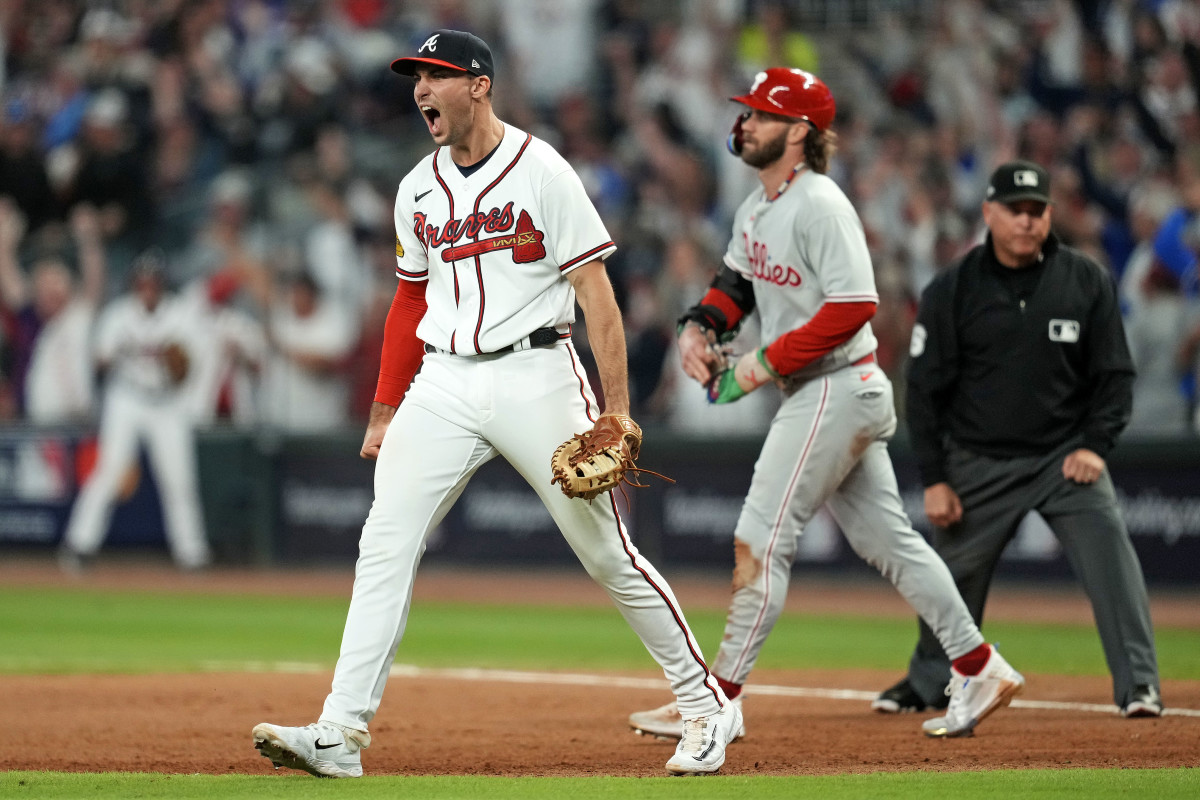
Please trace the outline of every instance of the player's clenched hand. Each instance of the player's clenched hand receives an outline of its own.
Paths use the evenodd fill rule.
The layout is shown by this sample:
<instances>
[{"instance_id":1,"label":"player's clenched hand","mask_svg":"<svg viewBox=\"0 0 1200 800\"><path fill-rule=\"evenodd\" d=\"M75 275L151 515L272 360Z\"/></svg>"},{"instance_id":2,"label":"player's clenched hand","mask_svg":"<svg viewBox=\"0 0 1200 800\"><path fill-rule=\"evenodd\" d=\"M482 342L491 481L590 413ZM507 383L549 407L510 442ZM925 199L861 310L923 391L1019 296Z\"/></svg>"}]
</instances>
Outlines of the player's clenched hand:
<instances>
[{"instance_id":1,"label":"player's clenched hand","mask_svg":"<svg viewBox=\"0 0 1200 800\"><path fill-rule=\"evenodd\" d=\"M364 439L360 452L360 457L369 460L377 460L381 444L387 429L396 411L396 407L375 401L372 406Z\"/></svg>"},{"instance_id":2,"label":"player's clenched hand","mask_svg":"<svg viewBox=\"0 0 1200 800\"><path fill-rule=\"evenodd\" d=\"M707 387L709 403L722 404L736 401L766 383L780 376L770 363L766 355L765 348L760 348L742 356L733 368L725 369L714 377Z\"/></svg>"},{"instance_id":3,"label":"player's clenched hand","mask_svg":"<svg viewBox=\"0 0 1200 800\"><path fill-rule=\"evenodd\" d=\"M713 374L724 366L724 360L716 343L715 333L707 331L695 324L689 324L684 326L678 337L678 344L682 370L690 377L703 385L707 384L712 380Z\"/></svg>"},{"instance_id":4,"label":"player's clenched hand","mask_svg":"<svg viewBox=\"0 0 1200 800\"><path fill-rule=\"evenodd\" d=\"M1065 479L1078 483L1085 484L1093 483L1099 479L1105 468L1105 462L1103 458L1093 451L1085 448L1079 448L1066 456L1063 463L1062 472Z\"/></svg>"},{"instance_id":5,"label":"player's clenched hand","mask_svg":"<svg viewBox=\"0 0 1200 800\"><path fill-rule=\"evenodd\" d=\"M926 488L924 494L925 513L930 522L934 525L940 527L947 527L960 521L962 517L962 506L960 498L948 483L942 482Z\"/></svg>"}]
</instances>

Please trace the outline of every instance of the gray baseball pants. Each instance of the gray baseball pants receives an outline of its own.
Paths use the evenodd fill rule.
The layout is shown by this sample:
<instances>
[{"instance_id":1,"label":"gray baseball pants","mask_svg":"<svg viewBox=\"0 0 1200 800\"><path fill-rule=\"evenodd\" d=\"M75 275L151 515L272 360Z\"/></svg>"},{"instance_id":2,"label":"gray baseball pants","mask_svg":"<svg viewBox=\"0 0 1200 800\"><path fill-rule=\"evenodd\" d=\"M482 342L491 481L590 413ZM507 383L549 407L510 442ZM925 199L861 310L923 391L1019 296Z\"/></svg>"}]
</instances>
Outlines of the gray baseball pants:
<instances>
[{"instance_id":1,"label":"gray baseball pants","mask_svg":"<svg viewBox=\"0 0 1200 800\"><path fill-rule=\"evenodd\" d=\"M947 529L934 529L933 545L950 570L975 621L980 624L993 575L1004 548L1015 535L1021 519L1031 510L1038 510L1056 536L1090 600L1113 684L1113 697L1119 708L1128 704L1137 685L1160 686L1147 592L1141 567L1118 508L1114 487L1107 469L1094 484L1077 484L1062 477L1062 461L1079 444L1070 442L1045 455L1015 458L989 458L951 444L947 462L948 481L963 503L963 520ZM910 662L909 679L914 690L928 702L939 698L950 679L950 663L932 630L922 620L919 641Z\"/></svg>"}]
</instances>

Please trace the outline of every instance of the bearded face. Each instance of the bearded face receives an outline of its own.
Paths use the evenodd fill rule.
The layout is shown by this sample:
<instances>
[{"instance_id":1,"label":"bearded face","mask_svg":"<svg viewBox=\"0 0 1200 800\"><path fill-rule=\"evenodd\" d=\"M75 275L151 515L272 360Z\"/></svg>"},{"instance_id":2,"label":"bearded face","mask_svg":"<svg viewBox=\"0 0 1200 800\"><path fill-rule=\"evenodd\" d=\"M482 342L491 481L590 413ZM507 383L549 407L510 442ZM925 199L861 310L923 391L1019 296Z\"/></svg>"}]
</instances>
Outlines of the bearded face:
<instances>
[{"instance_id":1,"label":"bearded face","mask_svg":"<svg viewBox=\"0 0 1200 800\"><path fill-rule=\"evenodd\" d=\"M762 169L772 164L781 158L785 152L788 127L781 125L779 130L773 133L761 126L753 137L748 136L744 137L741 158L748 165L757 169Z\"/></svg>"}]
</instances>

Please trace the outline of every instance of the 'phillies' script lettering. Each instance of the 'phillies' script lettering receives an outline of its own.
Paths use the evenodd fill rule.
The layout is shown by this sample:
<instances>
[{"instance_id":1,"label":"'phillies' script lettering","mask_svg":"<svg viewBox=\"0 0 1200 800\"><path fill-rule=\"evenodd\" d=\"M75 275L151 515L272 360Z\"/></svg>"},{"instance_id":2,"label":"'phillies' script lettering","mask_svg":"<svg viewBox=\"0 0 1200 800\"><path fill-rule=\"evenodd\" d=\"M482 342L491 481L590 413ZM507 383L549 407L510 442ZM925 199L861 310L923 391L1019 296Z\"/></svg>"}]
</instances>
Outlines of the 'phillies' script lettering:
<instances>
[{"instance_id":1,"label":"'phillies' script lettering","mask_svg":"<svg viewBox=\"0 0 1200 800\"><path fill-rule=\"evenodd\" d=\"M426 247L436 247L457 242L465 237L474 237L482 231L489 232L506 231L514 226L513 203L509 202L502 208L496 208L467 215L464 219L451 219L440 228L428 223L426 215L420 212L414 213L414 232Z\"/></svg>"},{"instance_id":2,"label":"'phillies' script lettering","mask_svg":"<svg viewBox=\"0 0 1200 800\"><path fill-rule=\"evenodd\" d=\"M799 286L802 281L800 274L793 267L774 264L770 264L766 244L752 241L743 233L748 258L755 278L773 283L782 286Z\"/></svg>"}]
</instances>

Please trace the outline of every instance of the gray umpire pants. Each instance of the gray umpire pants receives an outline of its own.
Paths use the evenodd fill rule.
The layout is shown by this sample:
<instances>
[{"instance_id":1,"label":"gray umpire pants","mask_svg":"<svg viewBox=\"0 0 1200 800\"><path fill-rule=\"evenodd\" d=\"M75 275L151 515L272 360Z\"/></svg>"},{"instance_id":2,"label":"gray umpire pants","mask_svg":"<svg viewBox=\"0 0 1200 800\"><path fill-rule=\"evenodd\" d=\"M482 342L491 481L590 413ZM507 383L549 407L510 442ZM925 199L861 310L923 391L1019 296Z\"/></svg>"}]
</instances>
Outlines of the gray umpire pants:
<instances>
[{"instance_id":1,"label":"gray umpire pants","mask_svg":"<svg viewBox=\"0 0 1200 800\"><path fill-rule=\"evenodd\" d=\"M1039 511L1060 543L1090 601L1113 684L1113 698L1118 707L1125 707L1137 685L1160 686L1146 586L1138 559L1119 511L1112 481L1107 469L1094 484L1077 484L1062 477L1063 458L1079 445L1073 441L1044 456L997 459L975 454L951 443L947 460L947 481L963 501L963 520L947 529L936 528L931 543L950 569L963 599L977 624L982 624L983 612L994 571L1006 545L1014 537L1021 519L1031 510ZM919 641L910 663L909 678L912 688L929 703L940 698L950 678L950 663L932 631L921 621Z\"/></svg>"}]
</instances>

